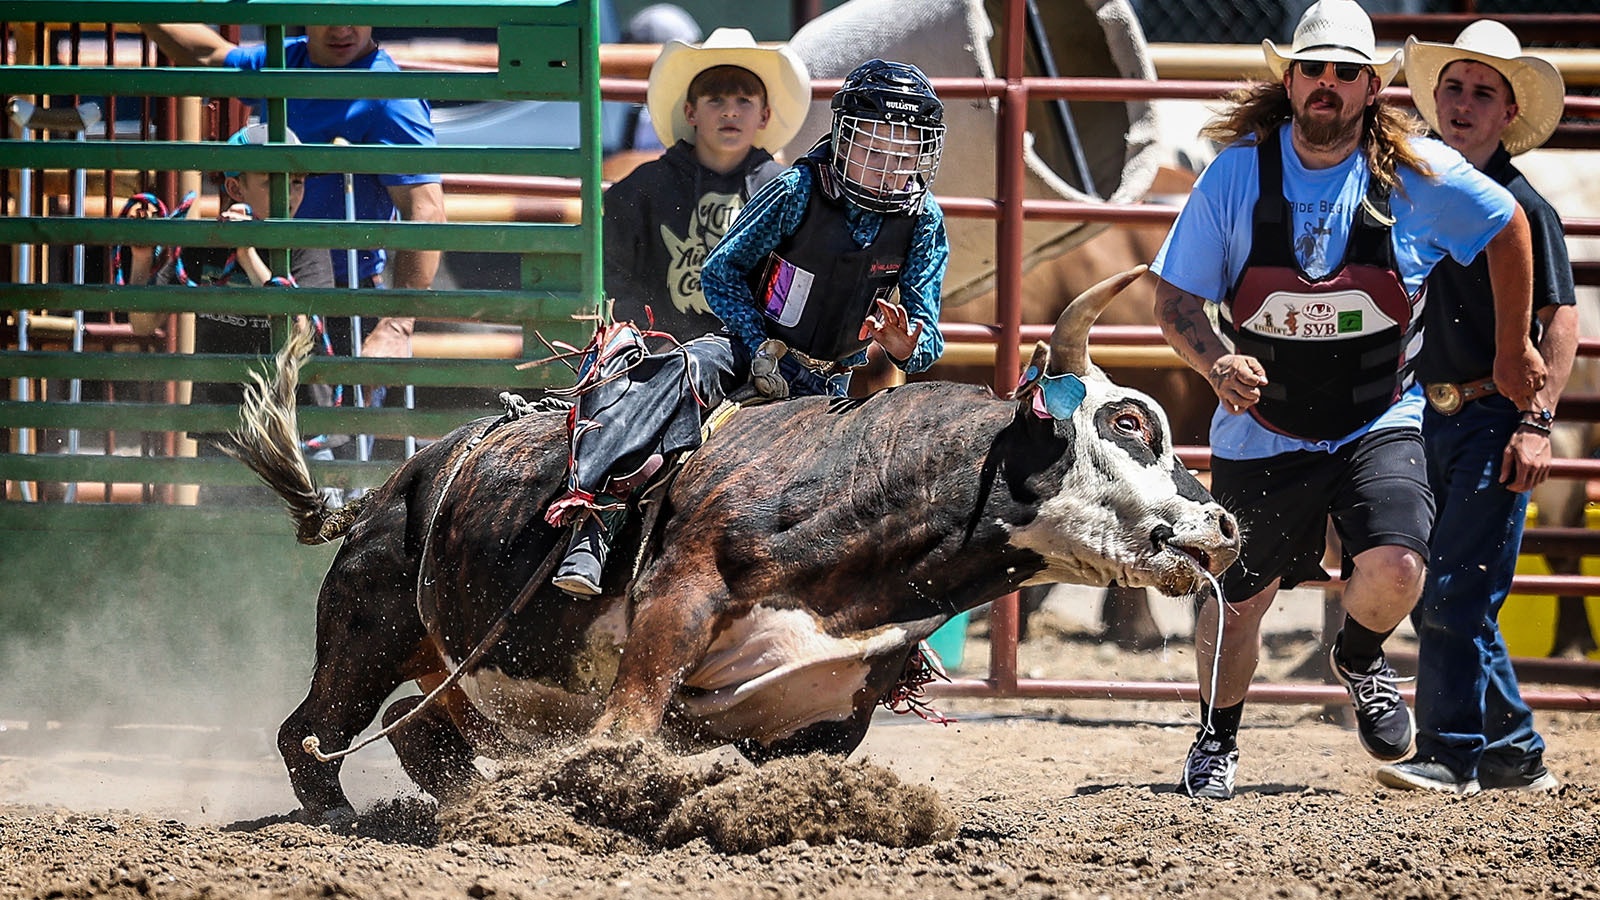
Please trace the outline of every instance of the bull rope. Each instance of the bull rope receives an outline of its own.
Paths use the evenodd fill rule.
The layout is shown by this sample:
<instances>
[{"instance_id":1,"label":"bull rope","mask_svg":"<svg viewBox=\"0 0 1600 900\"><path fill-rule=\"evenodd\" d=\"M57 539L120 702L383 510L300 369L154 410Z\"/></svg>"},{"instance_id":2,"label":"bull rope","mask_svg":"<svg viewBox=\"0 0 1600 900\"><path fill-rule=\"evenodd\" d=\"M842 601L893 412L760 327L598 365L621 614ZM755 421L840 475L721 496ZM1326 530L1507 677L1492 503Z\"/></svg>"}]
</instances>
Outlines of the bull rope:
<instances>
[{"instance_id":1,"label":"bull rope","mask_svg":"<svg viewBox=\"0 0 1600 900\"><path fill-rule=\"evenodd\" d=\"M565 545L558 540L550 552L510 605L505 608L484 636L459 666L452 668L446 658L447 678L398 719L366 738L342 750L330 754L321 752L319 737L313 734L302 739L302 749L321 763L344 758L389 735L407 724L461 680L465 675L502 637L510 622L528 603L564 555ZM508 412L470 440L465 450L458 457L440 493L423 546L422 559L426 563L439 512L453 482L468 459L494 429L519 417ZM421 594L423 571L419 566L417 592ZM502 402L511 404L503 394Z\"/></svg>"},{"instance_id":2,"label":"bull rope","mask_svg":"<svg viewBox=\"0 0 1600 900\"><path fill-rule=\"evenodd\" d=\"M1220 660L1224 635L1224 624L1229 605L1216 577L1203 568L1198 571L1209 581L1218 603L1218 618L1209 685L1209 701L1205 703L1206 716L1202 728L1209 733L1214 733L1212 715L1216 706L1216 695L1220 674ZM1205 599L1202 595L1196 604L1196 614Z\"/></svg>"}]
</instances>

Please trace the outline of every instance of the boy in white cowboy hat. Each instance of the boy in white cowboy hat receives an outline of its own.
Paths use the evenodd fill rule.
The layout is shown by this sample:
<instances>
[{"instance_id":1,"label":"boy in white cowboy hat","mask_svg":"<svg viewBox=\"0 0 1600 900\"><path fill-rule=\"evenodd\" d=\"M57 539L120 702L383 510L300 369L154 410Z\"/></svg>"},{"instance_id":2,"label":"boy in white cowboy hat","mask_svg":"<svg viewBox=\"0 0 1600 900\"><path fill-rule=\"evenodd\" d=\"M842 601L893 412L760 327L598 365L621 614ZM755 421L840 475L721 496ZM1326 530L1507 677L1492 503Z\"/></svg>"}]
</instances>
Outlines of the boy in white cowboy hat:
<instances>
[{"instance_id":1,"label":"boy in white cowboy hat","mask_svg":"<svg viewBox=\"0 0 1600 900\"><path fill-rule=\"evenodd\" d=\"M1452 45L1408 40L1405 50L1406 79L1422 117L1440 138L1511 193L1529 218L1533 250L1532 338L1549 374L1529 405L1519 406L1494 389L1495 304L1483 254L1465 265L1446 259L1427 277L1426 341L1414 364L1430 403L1422 422L1430 486L1438 509L1423 592L1413 618L1419 638L1416 753L1411 759L1379 768L1376 779L1388 786L1466 795L1484 788L1551 790L1559 784L1543 765L1544 739L1534 730L1532 712L1523 700L1496 620L1510 587L1520 549L1529 491L1547 477L1551 458L1549 435L1556 404L1571 368L1579 332L1572 275L1560 219L1511 162L1512 156L1542 144L1559 122L1565 89L1559 72L1545 60L1523 54L1517 37L1499 22L1480 20L1466 27Z\"/></svg>"},{"instance_id":2,"label":"boy in white cowboy hat","mask_svg":"<svg viewBox=\"0 0 1600 900\"><path fill-rule=\"evenodd\" d=\"M810 83L804 62L787 48L761 48L744 28L719 28L700 45L669 40L652 68L646 99L653 124L667 152L613 185L605 195L604 250L606 292L615 302L614 317L647 327L646 306L653 315L654 327L684 341L721 327L700 290L700 266L749 197L783 170L770 153L794 138L810 104Z\"/></svg>"},{"instance_id":3,"label":"boy in white cowboy hat","mask_svg":"<svg viewBox=\"0 0 1600 900\"><path fill-rule=\"evenodd\" d=\"M1379 93L1399 68L1398 53L1379 54L1369 16L1354 0L1320 0L1304 12L1287 51L1262 43L1276 80L1242 88L1204 133L1226 146L1201 176L1152 267L1160 277L1156 300L1164 334L1177 352L1212 384L1219 401L1211 426L1213 494L1239 518L1245 538L1240 560L1224 575L1222 597L1205 597L1196 619L1196 659L1201 689L1200 730L1185 762L1181 785L1190 795L1222 799L1233 795L1245 695L1259 657L1259 622L1281 588L1321 579L1327 519L1331 517L1343 545L1346 617L1330 652L1330 666L1352 696L1361 744L1379 760L1400 760L1410 751L1414 727L1382 648L1387 637L1410 612L1420 593L1434 511L1424 469L1420 423L1424 400L1410 370L1421 327L1423 281L1441 258L1471 259L1486 251L1499 329L1492 368L1503 391L1525 405L1545 383L1544 365L1529 339L1528 222L1508 192L1441 144L1419 136L1416 120L1383 102ZM1217 304L1217 324L1207 317L1206 304Z\"/></svg>"}]
</instances>

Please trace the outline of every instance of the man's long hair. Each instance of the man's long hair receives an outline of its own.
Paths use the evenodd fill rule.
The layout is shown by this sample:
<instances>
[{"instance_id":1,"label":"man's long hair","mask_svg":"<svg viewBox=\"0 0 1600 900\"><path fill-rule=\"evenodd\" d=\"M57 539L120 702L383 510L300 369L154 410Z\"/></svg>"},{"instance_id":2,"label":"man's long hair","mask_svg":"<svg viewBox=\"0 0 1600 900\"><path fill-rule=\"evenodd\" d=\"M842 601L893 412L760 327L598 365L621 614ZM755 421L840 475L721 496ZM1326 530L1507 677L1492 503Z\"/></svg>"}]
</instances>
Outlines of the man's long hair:
<instances>
[{"instance_id":1,"label":"man's long hair","mask_svg":"<svg viewBox=\"0 0 1600 900\"><path fill-rule=\"evenodd\" d=\"M1404 165L1429 178L1434 174L1412 145L1409 138L1426 134L1425 125L1380 99L1364 109L1360 147L1372 176L1393 191L1401 190L1397 169ZM1228 108L1202 128L1202 135L1225 146L1251 135L1258 143L1273 129L1292 118L1292 108L1286 87L1280 82L1255 82L1228 95Z\"/></svg>"}]
</instances>

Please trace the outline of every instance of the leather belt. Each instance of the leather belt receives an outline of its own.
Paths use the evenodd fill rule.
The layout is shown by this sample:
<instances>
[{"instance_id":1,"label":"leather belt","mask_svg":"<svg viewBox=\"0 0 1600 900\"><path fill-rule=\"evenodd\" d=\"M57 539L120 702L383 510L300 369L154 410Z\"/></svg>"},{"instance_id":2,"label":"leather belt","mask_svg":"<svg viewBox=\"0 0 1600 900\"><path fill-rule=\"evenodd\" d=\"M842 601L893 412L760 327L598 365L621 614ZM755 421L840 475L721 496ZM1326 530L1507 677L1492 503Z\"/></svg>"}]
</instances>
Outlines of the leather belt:
<instances>
[{"instance_id":1,"label":"leather belt","mask_svg":"<svg viewBox=\"0 0 1600 900\"><path fill-rule=\"evenodd\" d=\"M1425 385L1425 395L1429 404L1434 410L1443 415L1455 415L1468 402L1498 393L1492 377L1459 384L1449 383L1432 383Z\"/></svg>"}]
</instances>

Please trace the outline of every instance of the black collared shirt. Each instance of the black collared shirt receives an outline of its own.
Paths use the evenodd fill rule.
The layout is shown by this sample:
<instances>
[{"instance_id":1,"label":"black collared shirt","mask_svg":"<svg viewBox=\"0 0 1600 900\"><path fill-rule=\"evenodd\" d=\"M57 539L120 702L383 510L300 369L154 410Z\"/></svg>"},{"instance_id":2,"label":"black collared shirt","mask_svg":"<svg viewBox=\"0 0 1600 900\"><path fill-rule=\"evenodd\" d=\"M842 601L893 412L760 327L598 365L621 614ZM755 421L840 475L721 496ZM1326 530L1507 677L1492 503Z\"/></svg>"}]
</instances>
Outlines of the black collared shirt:
<instances>
[{"instance_id":1,"label":"black collared shirt","mask_svg":"<svg viewBox=\"0 0 1600 900\"><path fill-rule=\"evenodd\" d=\"M1418 379L1424 383L1441 382L1465 383L1492 375L1494 358L1494 305L1489 279L1486 253L1480 253L1467 267L1446 256L1427 277L1424 319L1424 344L1414 363ZM1548 202L1529 184L1503 147L1497 148L1483 172L1508 189L1525 212L1531 227L1534 270L1532 336L1536 344L1542 335L1537 312L1549 305L1570 305L1575 303L1573 276L1560 219Z\"/></svg>"}]
</instances>

